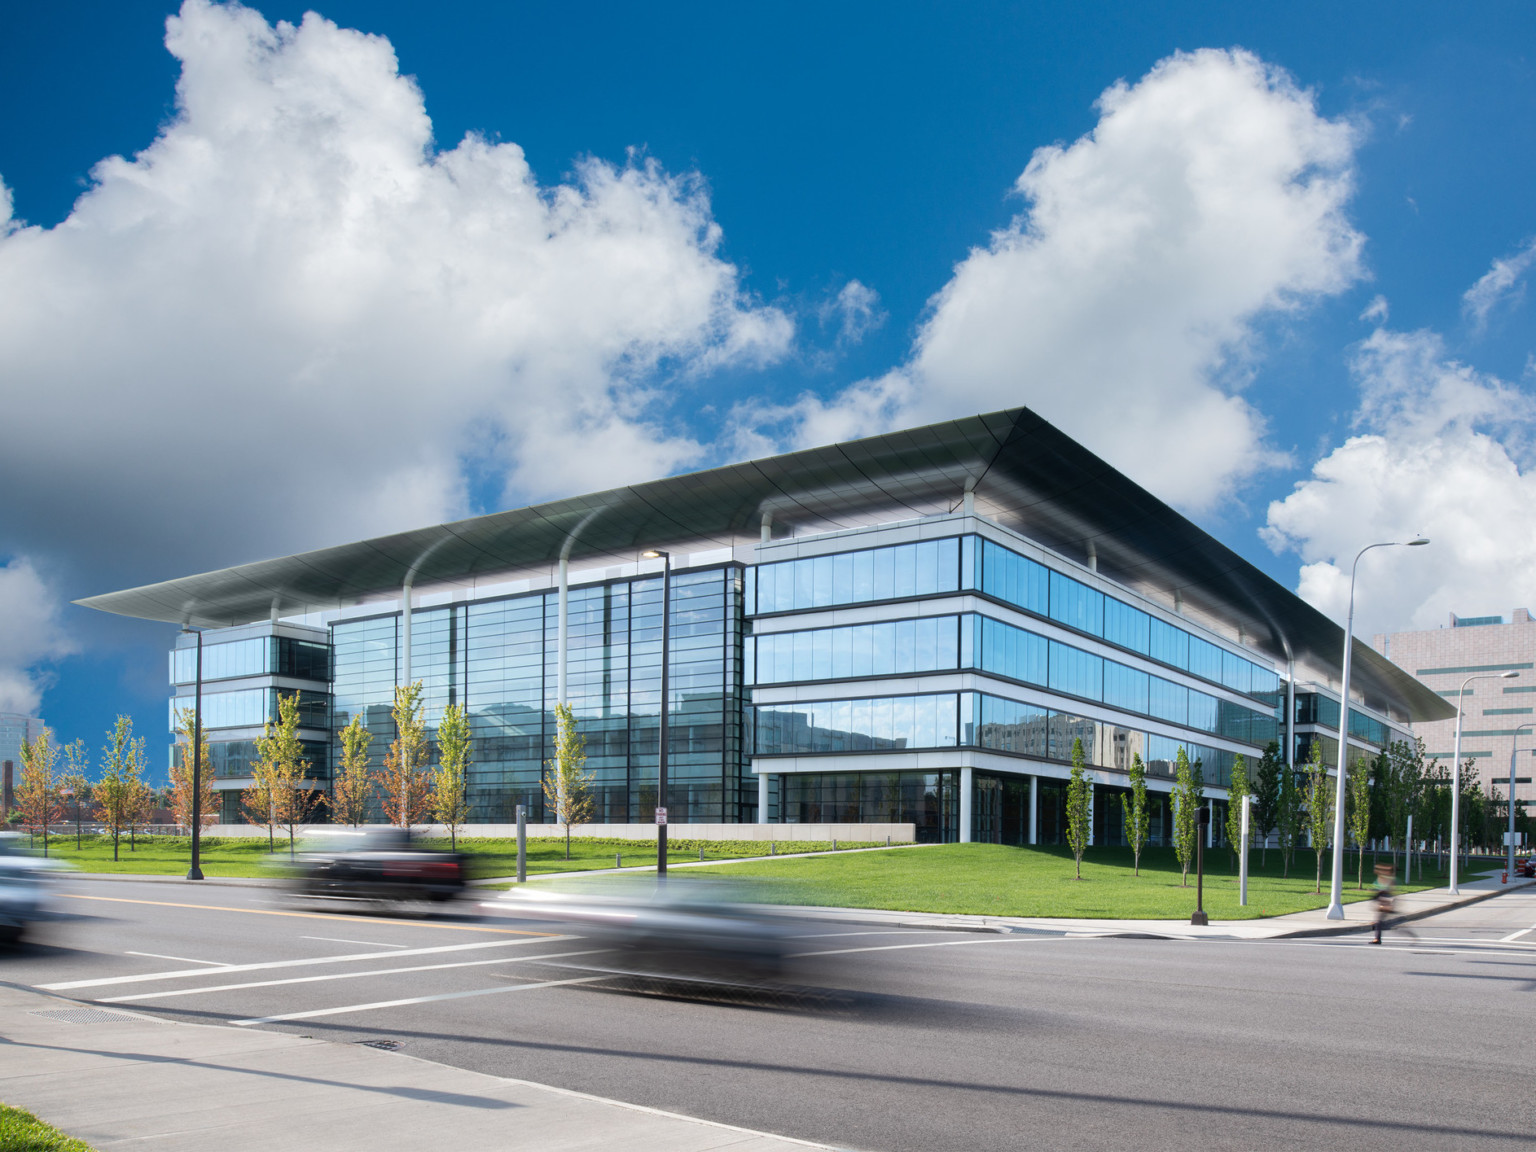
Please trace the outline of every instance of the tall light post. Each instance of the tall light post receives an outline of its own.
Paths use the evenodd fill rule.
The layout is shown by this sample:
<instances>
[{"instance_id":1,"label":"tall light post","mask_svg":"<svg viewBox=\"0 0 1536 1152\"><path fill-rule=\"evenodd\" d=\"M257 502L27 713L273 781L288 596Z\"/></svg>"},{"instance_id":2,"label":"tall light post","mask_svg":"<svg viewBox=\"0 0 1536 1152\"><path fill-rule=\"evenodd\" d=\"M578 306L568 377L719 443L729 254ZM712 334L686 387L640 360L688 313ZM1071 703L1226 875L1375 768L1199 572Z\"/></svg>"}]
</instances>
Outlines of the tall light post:
<instances>
[{"instance_id":1,"label":"tall light post","mask_svg":"<svg viewBox=\"0 0 1536 1152\"><path fill-rule=\"evenodd\" d=\"M1348 613L1343 646L1341 686L1341 709L1333 837L1334 841L1328 919L1343 919L1345 914L1342 902L1344 837L1349 724L1349 694L1352 659L1352 634L1355 581L1360 558L1369 550L1382 547L1427 545L1429 540L1421 538L1405 542L1381 542L1365 546L1357 554L1352 565Z\"/></svg>"},{"instance_id":2,"label":"tall light post","mask_svg":"<svg viewBox=\"0 0 1536 1152\"><path fill-rule=\"evenodd\" d=\"M1518 749L1518 735L1521 730L1536 727L1536 722L1525 722L1512 730L1512 745L1507 797L1508 809L1508 819L1507 826L1508 834L1506 870L1505 875L1506 881L1514 879L1515 847L1515 789L1517 782L1516 772Z\"/></svg>"},{"instance_id":3,"label":"tall light post","mask_svg":"<svg viewBox=\"0 0 1536 1152\"><path fill-rule=\"evenodd\" d=\"M1469 675L1462 683L1456 698L1457 712L1453 756L1451 807L1449 892L1453 895L1459 894L1459 807L1461 768L1461 745L1464 696L1468 685L1477 680L1498 678L1502 679L1515 678L1519 675L1513 670L1500 673L1486 673Z\"/></svg>"},{"instance_id":4,"label":"tall light post","mask_svg":"<svg viewBox=\"0 0 1536 1152\"><path fill-rule=\"evenodd\" d=\"M201 734L202 659L203 651L203 632L188 625L182 628L183 634L196 634L196 679L194 713L192 737L192 780L191 845L190 866L185 878L191 880L203 880L204 875L200 867L201 797Z\"/></svg>"},{"instance_id":5,"label":"tall light post","mask_svg":"<svg viewBox=\"0 0 1536 1152\"><path fill-rule=\"evenodd\" d=\"M662 590L662 621L658 772L656 817L658 854L657 861L657 880L664 880L667 873L667 849L668 839L667 818L669 715L669 675L670 589L670 552L658 549L650 549L641 554L648 559L660 558L664 561Z\"/></svg>"}]
</instances>

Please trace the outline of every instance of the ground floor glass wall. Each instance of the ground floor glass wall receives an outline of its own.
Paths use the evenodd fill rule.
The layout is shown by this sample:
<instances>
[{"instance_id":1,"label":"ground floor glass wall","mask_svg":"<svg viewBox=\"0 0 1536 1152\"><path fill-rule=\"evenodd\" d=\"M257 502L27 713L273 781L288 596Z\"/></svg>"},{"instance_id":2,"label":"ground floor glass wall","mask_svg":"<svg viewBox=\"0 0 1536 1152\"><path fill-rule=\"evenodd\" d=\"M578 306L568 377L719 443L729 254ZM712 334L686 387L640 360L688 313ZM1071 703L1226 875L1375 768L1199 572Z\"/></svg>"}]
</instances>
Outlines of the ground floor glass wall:
<instances>
[{"instance_id":1,"label":"ground floor glass wall","mask_svg":"<svg viewBox=\"0 0 1536 1152\"><path fill-rule=\"evenodd\" d=\"M780 784L781 822L817 824L834 823L913 823L916 827L916 838L920 843L952 842L958 839L958 772L894 772L870 773L783 774Z\"/></svg>"}]
</instances>

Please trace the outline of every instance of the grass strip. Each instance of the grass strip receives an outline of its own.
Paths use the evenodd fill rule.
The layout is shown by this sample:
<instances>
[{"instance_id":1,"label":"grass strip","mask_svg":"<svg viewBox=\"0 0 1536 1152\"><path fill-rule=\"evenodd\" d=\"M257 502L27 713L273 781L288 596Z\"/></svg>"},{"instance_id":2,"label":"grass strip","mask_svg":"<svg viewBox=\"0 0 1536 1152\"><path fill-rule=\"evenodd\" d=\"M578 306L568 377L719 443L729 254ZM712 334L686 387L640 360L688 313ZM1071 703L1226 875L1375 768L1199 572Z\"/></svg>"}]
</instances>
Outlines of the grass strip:
<instances>
[{"instance_id":1,"label":"grass strip","mask_svg":"<svg viewBox=\"0 0 1536 1152\"><path fill-rule=\"evenodd\" d=\"M776 861L766 860L679 871L677 877L728 876L748 881L755 899L761 902L953 914L1096 919L1188 920L1196 905L1196 875L1191 867L1186 887L1172 848L1156 848L1143 851L1140 876L1135 875L1129 849L1107 847L1087 849L1078 881L1070 850L1054 847L1023 848L984 844L953 844L940 846ZM1321 893L1317 892L1316 861L1310 849L1296 851L1287 876L1277 851L1250 856L1249 904L1240 907L1236 863L1226 849L1207 851L1203 906L1213 920L1255 919L1327 907L1330 851L1323 852ZM1364 890L1357 889L1355 853L1349 852L1343 896L1346 903L1371 897L1372 856L1367 852ZM1409 893L1441 886L1446 882L1430 860L1422 882L1398 889Z\"/></svg>"},{"instance_id":2,"label":"grass strip","mask_svg":"<svg viewBox=\"0 0 1536 1152\"><path fill-rule=\"evenodd\" d=\"M0 1152L95 1152L90 1146L75 1138L67 1135L39 1120L29 1112L8 1105L0 1104Z\"/></svg>"}]
</instances>

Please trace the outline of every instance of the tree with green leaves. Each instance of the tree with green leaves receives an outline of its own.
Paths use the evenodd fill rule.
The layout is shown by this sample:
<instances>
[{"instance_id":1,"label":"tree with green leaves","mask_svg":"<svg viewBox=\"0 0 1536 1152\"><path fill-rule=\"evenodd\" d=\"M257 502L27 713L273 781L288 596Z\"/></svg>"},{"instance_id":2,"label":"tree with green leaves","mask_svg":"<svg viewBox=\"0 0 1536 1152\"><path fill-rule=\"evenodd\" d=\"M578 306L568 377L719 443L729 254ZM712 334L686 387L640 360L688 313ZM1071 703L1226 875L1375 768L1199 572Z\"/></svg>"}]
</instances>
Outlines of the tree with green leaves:
<instances>
[{"instance_id":1,"label":"tree with green leaves","mask_svg":"<svg viewBox=\"0 0 1536 1152\"><path fill-rule=\"evenodd\" d=\"M296 828L308 819L316 803L315 793L304 785L312 772L299 737L299 692L278 693L278 720L275 726L269 721L264 726L263 736L256 739L259 765L266 784L264 797L269 807L269 845L271 829L279 827L285 830L289 839L290 861L295 857Z\"/></svg>"},{"instance_id":2,"label":"tree with green leaves","mask_svg":"<svg viewBox=\"0 0 1536 1152\"><path fill-rule=\"evenodd\" d=\"M1241 849L1242 828L1241 821L1243 797L1248 796L1250 792L1246 758L1241 754L1237 754L1234 759L1230 774L1226 822L1226 832L1234 868L1236 867L1236 854ZM1250 802L1250 820L1252 815Z\"/></svg>"},{"instance_id":3,"label":"tree with green leaves","mask_svg":"<svg viewBox=\"0 0 1536 1152\"><path fill-rule=\"evenodd\" d=\"M142 774L145 761L144 738L134 738L131 717L119 715L104 747L102 757L102 774L94 789L100 816L113 842L114 861L119 860L119 845L122 832L135 826L138 821L144 793Z\"/></svg>"},{"instance_id":4,"label":"tree with green leaves","mask_svg":"<svg viewBox=\"0 0 1536 1152\"><path fill-rule=\"evenodd\" d=\"M61 792L72 805L77 837L77 851L81 846L85 813L92 811L93 799L92 786L90 781L88 756L83 739L77 739L63 749L67 771L61 781Z\"/></svg>"},{"instance_id":5,"label":"tree with green leaves","mask_svg":"<svg viewBox=\"0 0 1536 1152\"><path fill-rule=\"evenodd\" d=\"M23 738L20 748L22 771L15 798L22 814L22 823L33 836L41 835L44 857L49 855L49 835L51 826L64 818L66 810L56 769L59 752L52 730L44 725L36 741Z\"/></svg>"},{"instance_id":6,"label":"tree with green leaves","mask_svg":"<svg viewBox=\"0 0 1536 1152\"><path fill-rule=\"evenodd\" d=\"M1076 870L1076 879L1081 880L1081 861L1088 842L1090 830L1090 793L1091 785L1085 772L1085 754L1081 738L1075 738L1071 753L1072 765L1066 794L1066 833L1069 846L1073 852Z\"/></svg>"},{"instance_id":7,"label":"tree with green leaves","mask_svg":"<svg viewBox=\"0 0 1536 1152\"><path fill-rule=\"evenodd\" d=\"M367 820L368 807L374 788L374 782L369 770L370 759L369 748L374 735L362 722L361 713L354 713L349 723L339 731L342 753L337 774L332 783L330 806L337 822L357 827Z\"/></svg>"},{"instance_id":8,"label":"tree with green leaves","mask_svg":"<svg viewBox=\"0 0 1536 1152\"><path fill-rule=\"evenodd\" d=\"M423 683L419 679L411 684L396 687L393 714L397 736L385 758L382 771L376 775L375 781L386 817L390 823L405 829L422 822L427 815L430 797L430 779L424 770L430 753L423 713Z\"/></svg>"},{"instance_id":9,"label":"tree with green leaves","mask_svg":"<svg viewBox=\"0 0 1536 1152\"><path fill-rule=\"evenodd\" d=\"M1350 763L1346 785L1347 812L1346 816L1348 831L1357 848L1357 890L1363 890L1363 857L1365 844L1369 837L1371 820L1371 780L1374 773L1385 773L1387 756L1384 750L1372 759L1358 757Z\"/></svg>"},{"instance_id":10,"label":"tree with green leaves","mask_svg":"<svg viewBox=\"0 0 1536 1152\"><path fill-rule=\"evenodd\" d=\"M1254 826L1252 830L1261 838L1261 867L1267 863L1267 844L1270 831L1276 826L1278 819L1284 762L1279 753L1278 743L1272 740L1265 748L1252 784L1251 818Z\"/></svg>"},{"instance_id":11,"label":"tree with green leaves","mask_svg":"<svg viewBox=\"0 0 1536 1152\"><path fill-rule=\"evenodd\" d=\"M1328 776L1327 767L1322 761L1322 741L1314 741L1305 771L1306 780L1305 791L1306 821L1316 859L1316 895L1321 892L1321 864L1324 851L1330 846L1333 823L1334 790Z\"/></svg>"},{"instance_id":12,"label":"tree with green leaves","mask_svg":"<svg viewBox=\"0 0 1536 1152\"><path fill-rule=\"evenodd\" d=\"M1426 785L1426 767L1422 740L1416 738L1410 741L1394 741L1385 750L1384 760L1388 769L1384 776L1385 784L1382 812L1394 857L1399 850L1406 852L1408 816L1415 811ZM1379 785L1384 777L1378 777Z\"/></svg>"},{"instance_id":13,"label":"tree with green leaves","mask_svg":"<svg viewBox=\"0 0 1536 1152\"><path fill-rule=\"evenodd\" d=\"M1188 887L1187 876L1190 865L1196 853L1199 831L1198 812L1203 796L1203 781L1198 764L1192 764L1182 744L1177 751L1175 763L1175 787L1173 791L1175 853L1181 866L1183 887Z\"/></svg>"},{"instance_id":14,"label":"tree with green leaves","mask_svg":"<svg viewBox=\"0 0 1536 1152\"><path fill-rule=\"evenodd\" d=\"M585 742L577 727L572 710L568 704L560 703L555 708L557 725L554 758L547 763L543 783L545 797L558 822L565 826L566 860L570 859L571 826L589 821L596 806L590 794L593 776L585 770Z\"/></svg>"},{"instance_id":15,"label":"tree with green leaves","mask_svg":"<svg viewBox=\"0 0 1536 1152\"><path fill-rule=\"evenodd\" d=\"M438 767L433 777L430 809L435 819L449 830L451 847L456 850L456 830L468 820L467 767L470 761L472 742L471 727L464 708L457 704L448 704L438 725Z\"/></svg>"},{"instance_id":16,"label":"tree with green leaves","mask_svg":"<svg viewBox=\"0 0 1536 1152\"><path fill-rule=\"evenodd\" d=\"M1302 834L1303 824L1303 797L1302 774L1287 766L1282 772L1281 780L1282 784L1277 819L1277 835L1282 856L1283 876L1288 877L1295 850Z\"/></svg>"},{"instance_id":17,"label":"tree with green leaves","mask_svg":"<svg viewBox=\"0 0 1536 1152\"><path fill-rule=\"evenodd\" d=\"M210 762L210 752L206 729L195 723L194 709L177 709L177 743L170 771L169 806L177 823L190 829L193 822L194 800L202 827L218 822L219 802L212 786L213 773ZM197 796L194 795L193 735L195 730L201 741Z\"/></svg>"},{"instance_id":18,"label":"tree with green leaves","mask_svg":"<svg viewBox=\"0 0 1536 1152\"><path fill-rule=\"evenodd\" d=\"M1139 857L1149 838L1150 816L1145 770L1141 757L1138 752L1133 756L1128 774L1131 792L1122 796L1124 811L1124 827L1127 843L1132 848L1135 867L1135 875L1139 877Z\"/></svg>"}]
</instances>

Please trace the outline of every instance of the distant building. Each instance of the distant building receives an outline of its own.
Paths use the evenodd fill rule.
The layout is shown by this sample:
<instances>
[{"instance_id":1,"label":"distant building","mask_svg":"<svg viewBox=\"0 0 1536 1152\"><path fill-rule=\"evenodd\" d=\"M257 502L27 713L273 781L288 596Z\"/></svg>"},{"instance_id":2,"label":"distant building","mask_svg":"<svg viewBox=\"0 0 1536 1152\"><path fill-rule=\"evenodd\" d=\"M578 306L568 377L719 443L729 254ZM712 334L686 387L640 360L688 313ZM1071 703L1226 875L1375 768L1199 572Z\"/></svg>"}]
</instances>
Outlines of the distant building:
<instances>
[{"instance_id":1,"label":"distant building","mask_svg":"<svg viewBox=\"0 0 1536 1152\"><path fill-rule=\"evenodd\" d=\"M21 748L23 740L31 741L38 739L42 732L44 725L41 719L20 714L0 712L0 805L7 814L14 805L13 792L21 770Z\"/></svg>"},{"instance_id":2,"label":"distant building","mask_svg":"<svg viewBox=\"0 0 1536 1152\"><path fill-rule=\"evenodd\" d=\"M1523 749L1536 748L1536 622L1526 608L1519 608L1507 619L1501 615L1462 617L1451 614L1447 625L1436 629L1374 635L1372 647L1453 703L1468 676L1484 675L1466 686L1463 704L1461 760L1474 760L1485 787L1490 779L1507 778L1511 749L1517 741ZM1454 718L1416 721L1414 731L1425 743L1426 752L1450 764L1453 754L1456 722ZM1536 785L1517 785L1517 798L1536 802ZM1522 754L1518 776L1530 776L1534 761ZM1499 673L1516 672L1514 679L1497 678Z\"/></svg>"}]
</instances>

